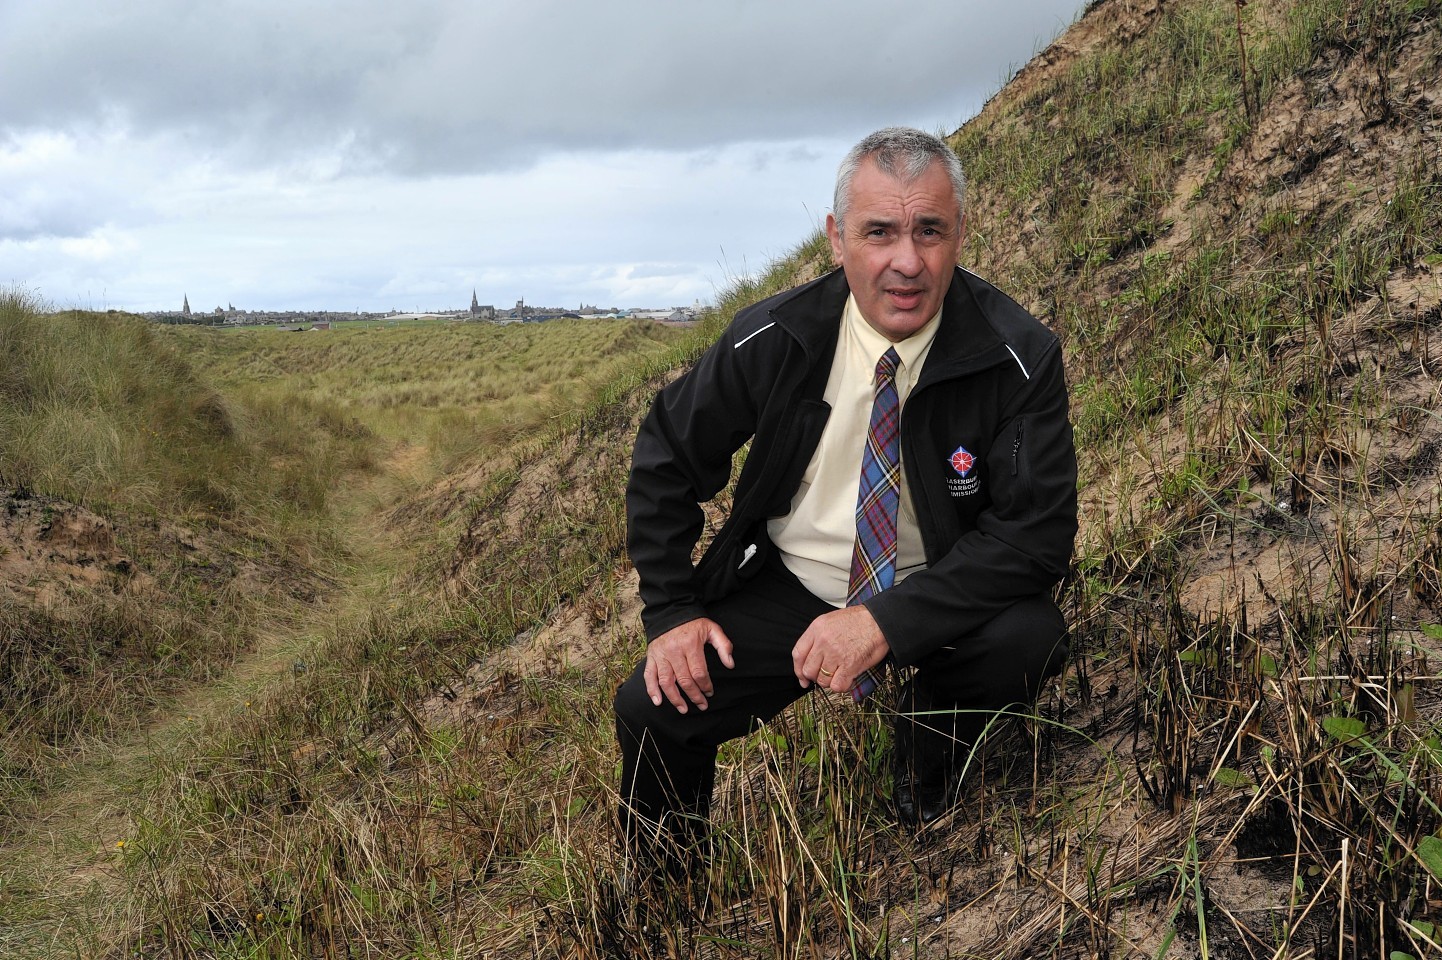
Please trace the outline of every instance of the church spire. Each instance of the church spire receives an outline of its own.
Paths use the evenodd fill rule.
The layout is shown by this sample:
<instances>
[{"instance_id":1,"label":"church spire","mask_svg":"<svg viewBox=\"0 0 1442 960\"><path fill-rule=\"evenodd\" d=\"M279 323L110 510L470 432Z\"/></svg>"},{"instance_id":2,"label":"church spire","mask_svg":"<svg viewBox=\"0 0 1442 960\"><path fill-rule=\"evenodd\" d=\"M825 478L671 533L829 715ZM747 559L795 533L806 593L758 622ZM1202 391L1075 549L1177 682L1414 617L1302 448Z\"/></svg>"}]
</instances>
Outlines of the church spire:
<instances>
[{"instance_id":1,"label":"church spire","mask_svg":"<svg viewBox=\"0 0 1442 960\"><path fill-rule=\"evenodd\" d=\"M191 314L191 309L188 300L188 295L183 295L183 300L182 315L189 317Z\"/></svg>"}]
</instances>

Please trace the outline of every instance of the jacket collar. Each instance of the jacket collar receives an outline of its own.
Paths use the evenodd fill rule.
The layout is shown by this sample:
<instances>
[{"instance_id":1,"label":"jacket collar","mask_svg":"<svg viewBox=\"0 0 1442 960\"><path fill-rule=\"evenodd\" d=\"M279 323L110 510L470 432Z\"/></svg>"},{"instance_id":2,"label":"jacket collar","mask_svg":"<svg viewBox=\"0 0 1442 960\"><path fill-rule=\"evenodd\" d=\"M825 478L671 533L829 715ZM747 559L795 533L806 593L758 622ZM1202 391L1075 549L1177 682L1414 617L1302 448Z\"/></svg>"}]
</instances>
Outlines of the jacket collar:
<instances>
[{"instance_id":1,"label":"jacket collar","mask_svg":"<svg viewBox=\"0 0 1442 960\"><path fill-rule=\"evenodd\" d=\"M977 299L973 284L982 282L957 267L943 302L942 320L917 386L965 374L991 366L1010 357L1005 344L988 321ZM846 300L850 293L843 270L839 269L782 297L770 312L774 320L795 337L812 360L834 349Z\"/></svg>"},{"instance_id":2,"label":"jacket collar","mask_svg":"<svg viewBox=\"0 0 1442 960\"><path fill-rule=\"evenodd\" d=\"M1006 345L987 318L977 298L973 284L982 282L959 267L954 269L952 281L944 300L942 321L916 389L933 382L975 372L1011 358Z\"/></svg>"},{"instance_id":3,"label":"jacket collar","mask_svg":"<svg viewBox=\"0 0 1442 960\"><path fill-rule=\"evenodd\" d=\"M770 312L775 321L800 342L809 359L813 362L826 351L834 352L834 345L838 337L843 311L850 292L843 270L838 269L785 295Z\"/></svg>"}]
</instances>

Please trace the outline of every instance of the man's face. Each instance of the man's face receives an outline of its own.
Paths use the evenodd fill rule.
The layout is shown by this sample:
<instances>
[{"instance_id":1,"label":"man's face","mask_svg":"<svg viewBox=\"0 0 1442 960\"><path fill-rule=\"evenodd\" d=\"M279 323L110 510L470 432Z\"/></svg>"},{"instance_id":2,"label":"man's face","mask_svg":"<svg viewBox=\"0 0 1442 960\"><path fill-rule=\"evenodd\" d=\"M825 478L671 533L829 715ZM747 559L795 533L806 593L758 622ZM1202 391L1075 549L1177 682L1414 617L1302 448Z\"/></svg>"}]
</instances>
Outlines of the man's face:
<instances>
[{"instance_id":1,"label":"man's face","mask_svg":"<svg viewBox=\"0 0 1442 960\"><path fill-rule=\"evenodd\" d=\"M922 175L908 182L883 173L870 158L863 161L851 180L844 224L838 227L833 214L827 216L827 230L836 262L842 266L862 315L872 327L893 343L904 340L923 328L939 310L950 283L964 237L964 226L949 178L940 163L932 163Z\"/></svg>"}]
</instances>

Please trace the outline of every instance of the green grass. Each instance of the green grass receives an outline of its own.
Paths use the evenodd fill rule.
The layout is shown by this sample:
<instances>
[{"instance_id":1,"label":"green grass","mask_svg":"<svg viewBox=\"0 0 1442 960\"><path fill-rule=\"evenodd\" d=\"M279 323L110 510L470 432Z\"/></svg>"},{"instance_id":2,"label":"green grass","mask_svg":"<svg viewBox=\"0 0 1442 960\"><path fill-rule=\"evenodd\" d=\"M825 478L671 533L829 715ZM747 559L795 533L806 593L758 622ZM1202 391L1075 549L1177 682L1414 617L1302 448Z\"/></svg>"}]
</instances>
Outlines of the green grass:
<instances>
[{"instance_id":1,"label":"green grass","mask_svg":"<svg viewBox=\"0 0 1442 960\"><path fill-rule=\"evenodd\" d=\"M306 416L309 409L343 410L346 417L391 443L415 443L426 447L437 472L450 472L581 402L627 367L636 355L659 354L683 332L648 321L558 320L541 324L501 325L482 323L390 326L374 324L340 325L326 332L288 333L265 329L164 328L160 334L171 338L199 373L251 407L265 407L275 416Z\"/></svg>"},{"instance_id":2,"label":"green grass","mask_svg":"<svg viewBox=\"0 0 1442 960\"><path fill-rule=\"evenodd\" d=\"M164 332L135 316L79 312L48 314L19 294L0 297L0 481L16 489L41 491L83 504L105 504L139 513L243 518L251 526L297 523L300 514L320 508L342 475L367 467L376 451L373 437L332 408L301 402L289 417L264 408L249 409L226 396L169 343Z\"/></svg>"},{"instance_id":3,"label":"green grass","mask_svg":"<svg viewBox=\"0 0 1442 960\"><path fill-rule=\"evenodd\" d=\"M50 315L19 294L0 298L0 482L9 516L35 514L44 539L54 518L77 518L101 557L124 557L114 569L94 569L99 589L58 573L52 600L40 608L8 593L0 601L0 750L5 758L0 810L54 777L75 747L133 726L182 681L212 678L253 642L253 629L268 618L254 601L279 605L336 571L317 559L345 555L327 515L330 494L344 478L370 467L376 438L321 408L296 421L238 405L206 381L143 320L128 316L73 312ZM231 583L241 567L255 570L259 579L247 590ZM81 504L95 512L79 514L69 504ZM75 563L94 565L82 552Z\"/></svg>"}]
</instances>

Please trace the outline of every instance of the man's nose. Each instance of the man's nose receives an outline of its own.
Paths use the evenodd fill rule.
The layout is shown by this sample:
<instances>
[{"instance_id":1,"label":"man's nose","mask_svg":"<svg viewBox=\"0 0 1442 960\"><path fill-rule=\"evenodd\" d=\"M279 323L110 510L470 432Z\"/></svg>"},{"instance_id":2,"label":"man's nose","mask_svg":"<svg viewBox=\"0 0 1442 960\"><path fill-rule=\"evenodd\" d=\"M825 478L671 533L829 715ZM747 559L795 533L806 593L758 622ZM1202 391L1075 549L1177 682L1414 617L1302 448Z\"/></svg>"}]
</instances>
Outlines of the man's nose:
<instances>
[{"instance_id":1,"label":"man's nose","mask_svg":"<svg viewBox=\"0 0 1442 960\"><path fill-rule=\"evenodd\" d=\"M907 278L918 276L923 268L923 262L914 239L909 236L904 236L893 246L892 255L892 268Z\"/></svg>"}]
</instances>

